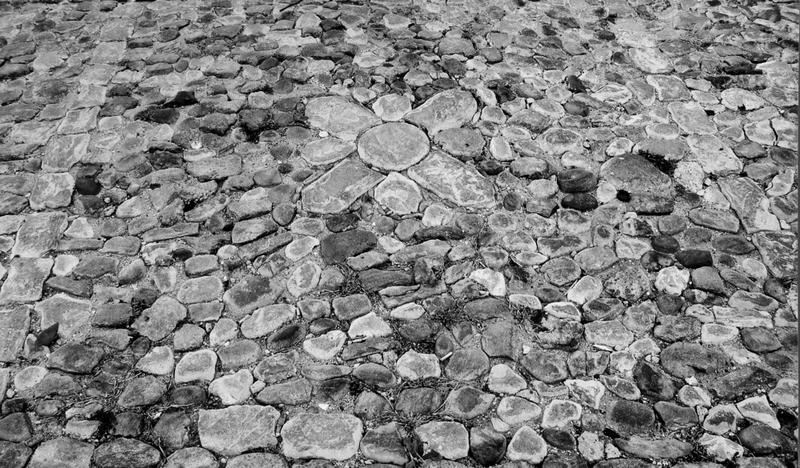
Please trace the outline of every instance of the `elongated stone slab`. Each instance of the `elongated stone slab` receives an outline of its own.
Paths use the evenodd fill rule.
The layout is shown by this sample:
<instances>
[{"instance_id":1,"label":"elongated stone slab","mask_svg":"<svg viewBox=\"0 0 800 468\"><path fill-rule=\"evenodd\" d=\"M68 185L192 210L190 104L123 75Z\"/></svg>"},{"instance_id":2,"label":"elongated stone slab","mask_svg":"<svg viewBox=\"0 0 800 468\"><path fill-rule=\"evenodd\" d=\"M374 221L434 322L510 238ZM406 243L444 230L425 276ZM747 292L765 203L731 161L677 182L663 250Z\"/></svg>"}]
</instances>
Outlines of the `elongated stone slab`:
<instances>
[{"instance_id":1,"label":"elongated stone slab","mask_svg":"<svg viewBox=\"0 0 800 468\"><path fill-rule=\"evenodd\" d=\"M451 89L438 93L431 97L423 104L406 115L405 119L414 124L423 127L432 135L449 128L457 128L470 121L472 117L477 111L477 103L471 94L466 91Z\"/></svg>"},{"instance_id":2,"label":"elongated stone slab","mask_svg":"<svg viewBox=\"0 0 800 468\"><path fill-rule=\"evenodd\" d=\"M318 166L337 162L356 151L356 147L354 143L346 141L334 137L331 137L313 141L305 145L301 151L301 157L311 165Z\"/></svg>"},{"instance_id":3,"label":"elongated stone slab","mask_svg":"<svg viewBox=\"0 0 800 468\"><path fill-rule=\"evenodd\" d=\"M338 164L325 174L302 190L302 203L305 210L315 213L335 213L346 209L358 198L373 187L383 179L382 175L366 167L362 162L352 159L347 159Z\"/></svg>"},{"instance_id":4,"label":"elongated stone slab","mask_svg":"<svg viewBox=\"0 0 800 468\"><path fill-rule=\"evenodd\" d=\"M344 140L352 141L365 130L382 122L374 113L363 107L338 96L329 96L312 99L306 106L306 115L311 126L324 130Z\"/></svg>"},{"instance_id":5,"label":"elongated stone slab","mask_svg":"<svg viewBox=\"0 0 800 468\"><path fill-rule=\"evenodd\" d=\"M778 218L773 214L769 212L769 201L759 186L749 178L737 177L730 177L718 180L720 189L738 215L741 222L747 232L752 233L760 231L780 231L780 224Z\"/></svg>"},{"instance_id":6,"label":"elongated stone slab","mask_svg":"<svg viewBox=\"0 0 800 468\"><path fill-rule=\"evenodd\" d=\"M420 163L408 170L409 177L424 188L429 190L438 196L463 207L472 208L489 208L495 204L493 184L480 174L476 169L440 152L434 152Z\"/></svg>"},{"instance_id":7,"label":"elongated stone slab","mask_svg":"<svg viewBox=\"0 0 800 468\"><path fill-rule=\"evenodd\" d=\"M798 245L798 241L796 235L788 232L758 232L753 237L753 242L758 249L765 264L773 275L780 278L788 278L792 277L796 274L795 261Z\"/></svg>"},{"instance_id":8,"label":"elongated stone slab","mask_svg":"<svg viewBox=\"0 0 800 468\"><path fill-rule=\"evenodd\" d=\"M25 306L17 306L15 307L0 309L0 362L10 362L15 360L23 344L30 325L30 314L29 309Z\"/></svg>"}]
</instances>

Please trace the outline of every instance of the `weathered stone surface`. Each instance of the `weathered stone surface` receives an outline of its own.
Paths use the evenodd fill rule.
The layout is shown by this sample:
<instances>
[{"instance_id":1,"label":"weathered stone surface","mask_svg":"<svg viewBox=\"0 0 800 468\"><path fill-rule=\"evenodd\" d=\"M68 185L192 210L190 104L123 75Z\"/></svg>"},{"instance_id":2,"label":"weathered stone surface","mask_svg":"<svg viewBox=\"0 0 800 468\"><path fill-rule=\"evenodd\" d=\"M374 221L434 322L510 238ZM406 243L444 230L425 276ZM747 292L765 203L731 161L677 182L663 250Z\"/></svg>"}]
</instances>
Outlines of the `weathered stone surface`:
<instances>
[{"instance_id":1,"label":"weathered stone surface","mask_svg":"<svg viewBox=\"0 0 800 468\"><path fill-rule=\"evenodd\" d=\"M101 468L120 468L124 467L141 468L147 468L157 465L161 459L161 454L156 448L135 439L127 438L118 438L100 445L95 451L93 458L94 464Z\"/></svg>"},{"instance_id":2,"label":"weathered stone surface","mask_svg":"<svg viewBox=\"0 0 800 468\"><path fill-rule=\"evenodd\" d=\"M302 195L303 207L310 212L319 213L334 213L342 211L349 207L353 202L383 179L380 174L368 168L362 162L352 159L347 159L338 164L325 174L303 189Z\"/></svg>"},{"instance_id":3,"label":"weathered stone surface","mask_svg":"<svg viewBox=\"0 0 800 468\"><path fill-rule=\"evenodd\" d=\"M45 329L58 323L58 333L61 338L65 340L77 340L88 335L88 326L90 325L93 306L89 300L75 299L65 294L58 293L36 304L34 308L40 315L41 319L40 326Z\"/></svg>"},{"instance_id":4,"label":"weathered stone surface","mask_svg":"<svg viewBox=\"0 0 800 468\"><path fill-rule=\"evenodd\" d=\"M29 258L20 258L12 261L5 280L0 288L0 303L27 302L31 302L38 301L42 296L42 290L44 282L48 276L53 265L53 260L48 258L35 259Z\"/></svg>"},{"instance_id":5,"label":"weathered stone surface","mask_svg":"<svg viewBox=\"0 0 800 468\"><path fill-rule=\"evenodd\" d=\"M146 309L133 325L140 333L154 341L158 341L164 338L174 330L176 326L187 314L186 308L179 302L175 299L169 296L161 296L154 302L150 308Z\"/></svg>"},{"instance_id":6,"label":"weathered stone surface","mask_svg":"<svg viewBox=\"0 0 800 468\"><path fill-rule=\"evenodd\" d=\"M446 129L459 127L470 120L477 111L477 103L469 92L456 90L446 90L432 96L425 103L406 114L405 119L409 122L424 128L432 135Z\"/></svg>"},{"instance_id":7,"label":"weathered stone surface","mask_svg":"<svg viewBox=\"0 0 800 468\"><path fill-rule=\"evenodd\" d=\"M30 325L30 312L28 308L24 306L17 306L15 307L6 307L0 308L0 362L11 362L15 361L21 350Z\"/></svg>"},{"instance_id":8,"label":"weathered stone surface","mask_svg":"<svg viewBox=\"0 0 800 468\"><path fill-rule=\"evenodd\" d=\"M282 443L281 450L284 455L290 458L321 458L331 460L346 460L352 457L357 453L362 436L363 426L360 420L352 415L331 413L327 414L299 413L284 424L281 430Z\"/></svg>"},{"instance_id":9,"label":"weathered stone surface","mask_svg":"<svg viewBox=\"0 0 800 468\"><path fill-rule=\"evenodd\" d=\"M277 410L268 406L244 405L215 410L199 410L198 432L201 445L205 448L221 455L231 456L255 449L273 449L277 444L275 433L276 424L279 414Z\"/></svg>"},{"instance_id":10,"label":"weathered stone surface","mask_svg":"<svg viewBox=\"0 0 800 468\"><path fill-rule=\"evenodd\" d=\"M435 452L445 459L454 460L463 458L468 455L469 445L469 436L464 426L456 422L433 421L424 424L416 428L415 431L422 443L424 453L428 453Z\"/></svg>"},{"instance_id":11,"label":"weathered stone surface","mask_svg":"<svg viewBox=\"0 0 800 468\"><path fill-rule=\"evenodd\" d=\"M311 126L328 132L344 140L352 141L365 130L380 123L380 119L370 111L341 97L335 96L314 98L306 106L306 116Z\"/></svg>"},{"instance_id":12,"label":"weathered stone surface","mask_svg":"<svg viewBox=\"0 0 800 468\"><path fill-rule=\"evenodd\" d=\"M430 147L428 138L423 131L412 125L404 123L387 123L373 128L365 132L358 142L358 153L362 160L369 165L375 168L387 171L401 171L421 161L427 154Z\"/></svg>"},{"instance_id":13,"label":"weathered stone surface","mask_svg":"<svg viewBox=\"0 0 800 468\"><path fill-rule=\"evenodd\" d=\"M508 445L506 454L509 459L537 464L542 462L547 454L548 450L548 446L542 437L533 429L527 426L521 426L514 435Z\"/></svg>"},{"instance_id":14,"label":"weathered stone surface","mask_svg":"<svg viewBox=\"0 0 800 468\"><path fill-rule=\"evenodd\" d=\"M769 268L770 272L777 277L782 278L792 277L795 273L795 263L792 259L793 252L797 252L797 238L794 234L773 232L760 232L753 235L753 241L760 253L765 265Z\"/></svg>"},{"instance_id":15,"label":"weathered stone surface","mask_svg":"<svg viewBox=\"0 0 800 468\"><path fill-rule=\"evenodd\" d=\"M672 211L673 184L670 178L641 156L629 154L612 158L601 165L600 177L618 190L623 190L629 194L631 207L636 211L642 213L657 213L661 214Z\"/></svg>"},{"instance_id":16,"label":"weathered stone surface","mask_svg":"<svg viewBox=\"0 0 800 468\"><path fill-rule=\"evenodd\" d=\"M422 199L421 191L418 185L413 181L399 173L395 172L390 172L384 180L375 187L375 199L392 213L399 215L403 215L416 212Z\"/></svg>"},{"instance_id":17,"label":"weathered stone surface","mask_svg":"<svg viewBox=\"0 0 800 468\"><path fill-rule=\"evenodd\" d=\"M0 13L0 373L0 467L33 467L300 468L347 466L461 468L469 466L643 468L657 465L696 468L790 466L794 461L797 395L797 51L791 39L799 14L792 2L431 1L323 2L218 0L210 3L163 0L156 2L14 2Z\"/></svg>"},{"instance_id":18,"label":"weathered stone surface","mask_svg":"<svg viewBox=\"0 0 800 468\"><path fill-rule=\"evenodd\" d=\"M741 170L743 166L741 162L730 148L716 136L704 135L698 136L692 135L686 139L694 156L706 173L721 176L732 174L738 174Z\"/></svg>"},{"instance_id":19,"label":"weathered stone surface","mask_svg":"<svg viewBox=\"0 0 800 468\"><path fill-rule=\"evenodd\" d=\"M409 177L424 188L445 199L459 206L470 208L487 208L494 205L494 190L490 181L486 179L473 168L441 152L431 152L433 153L419 164L410 168L408 172Z\"/></svg>"},{"instance_id":20,"label":"weathered stone surface","mask_svg":"<svg viewBox=\"0 0 800 468\"><path fill-rule=\"evenodd\" d=\"M88 374L97 366L103 356L103 352L99 349L90 347L80 344L67 344L59 348L49 356L47 363L47 367L61 370L67 372L79 374Z\"/></svg>"},{"instance_id":21,"label":"weathered stone surface","mask_svg":"<svg viewBox=\"0 0 800 468\"><path fill-rule=\"evenodd\" d=\"M12 254L20 257L29 258L34 258L41 257L54 247L57 240L60 234L66 227L66 214L59 212L50 212L46 213L39 213L27 215L23 223L17 232L15 242L12 250Z\"/></svg>"},{"instance_id":22,"label":"weathered stone surface","mask_svg":"<svg viewBox=\"0 0 800 468\"><path fill-rule=\"evenodd\" d=\"M356 145L351 142L332 137L313 141L305 145L301 151L301 156L310 164L316 166L334 163L348 156L356 151Z\"/></svg>"},{"instance_id":23,"label":"weathered stone surface","mask_svg":"<svg viewBox=\"0 0 800 468\"><path fill-rule=\"evenodd\" d=\"M58 467L71 468L90 468L94 448L92 444L75 440L65 437L59 437L42 443L37 447L29 461L27 467L44 468L54 468Z\"/></svg>"},{"instance_id":24,"label":"weathered stone surface","mask_svg":"<svg viewBox=\"0 0 800 468\"><path fill-rule=\"evenodd\" d=\"M732 208L736 211L743 226L747 233L754 233L760 231L773 231L780 230L780 223L776 216L769 212L769 202L759 186L748 178L725 178L718 181L719 186L721 191L730 202Z\"/></svg>"}]
</instances>

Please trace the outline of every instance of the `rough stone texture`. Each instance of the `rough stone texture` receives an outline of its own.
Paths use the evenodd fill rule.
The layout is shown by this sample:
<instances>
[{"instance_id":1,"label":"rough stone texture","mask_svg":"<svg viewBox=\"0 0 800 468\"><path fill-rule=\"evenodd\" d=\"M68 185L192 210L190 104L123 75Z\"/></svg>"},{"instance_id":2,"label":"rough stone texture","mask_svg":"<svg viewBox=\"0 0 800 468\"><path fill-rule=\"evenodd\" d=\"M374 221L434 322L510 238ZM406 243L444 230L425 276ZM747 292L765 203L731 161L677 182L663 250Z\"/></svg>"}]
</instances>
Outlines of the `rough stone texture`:
<instances>
[{"instance_id":1,"label":"rough stone texture","mask_svg":"<svg viewBox=\"0 0 800 468\"><path fill-rule=\"evenodd\" d=\"M306 115L311 125L326 131L345 140L352 140L366 129L380 123L380 119L370 111L356 104L338 96L314 98L306 105Z\"/></svg>"},{"instance_id":2,"label":"rough stone texture","mask_svg":"<svg viewBox=\"0 0 800 468\"><path fill-rule=\"evenodd\" d=\"M474 169L441 152L435 152L419 164L409 169L408 173L410 178L426 189L443 198L460 206L472 208L487 208L494 205L494 191L490 182L481 175Z\"/></svg>"},{"instance_id":3,"label":"rough stone texture","mask_svg":"<svg viewBox=\"0 0 800 468\"><path fill-rule=\"evenodd\" d=\"M368 168L362 163L356 160L348 159L338 164L303 190L303 207L310 212L319 213L334 213L342 211L349 207L355 200L382 180L382 175Z\"/></svg>"},{"instance_id":4,"label":"rough stone texture","mask_svg":"<svg viewBox=\"0 0 800 468\"><path fill-rule=\"evenodd\" d=\"M320 414L302 413L292 418L284 424L281 430L283 454L291 458L320 458L332 460L345 460L354 456L357 452L362 435L363 427L362 422L354 416L345 414Z\"/></svg>"},{"instance_id":5,"label":"rough stone texture","mask_svg":"<svg viewBox=\"0 0 800 468\"><path fill-rule=\"evenodd\" d=\"M380 466L465 467L645 467L794 466L797 428L797 183L798 9L792 2L382 0L371 2L252 1L160 2L4 2L0 12L0 467L79 467L147 466L213 468Z\"/></svg>"},{"instance_id":6,"label":"rough stone texture","mask_svg":"<svg viewBox=\"0 0 800 468\"><path fill-rule=\"evenodd\" d=\"M198 431L201 446L218 454L228 456L237 455L243 452L255 449L270 449L275 447L277 443L275 432L276 423L280 413L274 408L267 406L244 405L215 410L199 410Z\"/></svg>"}]
</instances>

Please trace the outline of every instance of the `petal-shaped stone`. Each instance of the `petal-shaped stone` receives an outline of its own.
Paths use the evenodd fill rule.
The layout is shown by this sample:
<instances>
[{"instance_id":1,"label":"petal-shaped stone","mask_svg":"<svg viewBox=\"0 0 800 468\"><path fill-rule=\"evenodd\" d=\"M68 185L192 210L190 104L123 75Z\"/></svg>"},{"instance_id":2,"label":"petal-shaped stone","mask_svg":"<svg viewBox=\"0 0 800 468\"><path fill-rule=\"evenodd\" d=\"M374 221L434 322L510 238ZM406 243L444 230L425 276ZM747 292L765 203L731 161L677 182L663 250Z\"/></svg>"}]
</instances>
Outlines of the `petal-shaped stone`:
<instances>
[{"instance_id":1,"label":"petal-shaped stone","mask_svg":"<svg viewBox=\"0 0 800 468\"><path fill-rule=\"evenodd\" d=\"M305 145L300 153L301 157L307 161L312 166L324 165L336 162L346 157L356 151L356 145L351 142L332 137L313 141Z\"/></svg>"},{"instance_id":2,"label":"petal-shaped stone","mask_svg":"<svg viewBox=\"0 0 800 468\"><path fill-rule=\"evenodd\" d=\"M412 125L405 123L387 123L367 130L358 140L358 151L362 160L373 167L389 171L401 171L419 162L427 155L430 148L429 140L423 131Z\"/></svg>"},{"instance_id":3,"label":"petal-shaped stone","mask_svg":"<svg viewBox=\"0 0 800 468\"><path fill-rule=\"evenodd\" d=\"M488 208L494 206L494 189L491 181L482 176L475 168L437 151L433 153L417 165L408 169L408 176L423 187L440 197L466 208Z\"/></svg>"},{"instance_id":4,"label":"petal-shaped stone","mask_svg":"<svg viewBox=\"0 0 800 468\"><path fill-rule=\"evenodd\" d=\"M377 201L391 212L398 215L410 214L416 212L422 199L422 195L419 187L415 182L401 174L396 172L390 172L382 182L375 187L374 193L374 197Z\"/></svg>"},{"instance_id":5,"label":"petal-shaped stone","mask_svg":"<svg viewBox=\"0 0 800 468\"><path fill-rule=\"evenodd\" d=\"M381 118L385 121L397 121L403 118L407 113L411 111L411 104L407 96L392 94L382 96L375 100L372 106L373 111Z\"/></svg>"},{"instance_id":6,"label":"petal-shaped stone","mask_svg":"<svg viewBox=\"0 0 800 468\"><path fill-rule=\"evenodd\" d=\"M306 106L306 115L311 126L324 130L342 139L352 141L364 130L382 122L374 113L359 105L337 96L329 96L311 99Z\"/></svg>"},{"instance_id":7,"label":"petal-shaped stone","mask_svg":"<svg viewBox=\"0 0 800 468\"><path fill-rule=\"evenodd\" d=\"M405 115L407 121L426 129L431 136L444 129L460 127L471 120L473 116L477 111L477 102L469 92L451 89L436 94L431 97L422 105Z\"/></svg>"},{"instance_id":8,"label":"petal-shaped stone","mask_svg":"<svg viewBox=\"0 0 800 468\"><path fill-rule=\"evenodd\" d=\"M321 414L309 413L301 413L286 421L281 430L282 442L282 453L288 458L321 458L329 460L346 460L354 456L357 452L362 435L363 427L361 420L354 416L342 413Z\"/></svg>"},{"instance_id":9,"label":"petal-shaped stone","mask_svg":"<svg viewBox=\"0 0 800 468\"><path fill-rule=\"evenodd\" d=\"M383 179L383 176L365 166L362 162L352 159L347 159L338 164L318 179L302 190L302 205L307 211L315 213L334 213L342 211L349 207L356 199L365 193Z\"/></svg>"}]
</instances>

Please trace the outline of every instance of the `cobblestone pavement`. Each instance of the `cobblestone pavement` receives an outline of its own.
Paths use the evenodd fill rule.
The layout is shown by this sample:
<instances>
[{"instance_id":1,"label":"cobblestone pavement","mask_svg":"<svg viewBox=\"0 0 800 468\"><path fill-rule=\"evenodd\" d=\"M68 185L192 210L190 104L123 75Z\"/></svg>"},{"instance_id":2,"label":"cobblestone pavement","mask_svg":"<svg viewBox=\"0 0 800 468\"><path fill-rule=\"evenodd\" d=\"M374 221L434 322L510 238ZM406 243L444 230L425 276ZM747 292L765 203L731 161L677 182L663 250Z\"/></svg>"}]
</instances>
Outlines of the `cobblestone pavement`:
<instances>
[{"instance_id":1,"label":"cobblestone pavement","mask_svg":"<svg viewBox=\"0 0 800 468\"><path fill-rule=\"evenodd\" d=\"M0 4L0 466L41 468L472 467L797 467L797 316L798 10L795 2L660 0L269 1L237 0L120 2L104 1Z\"/></svg>"}]
</instances>

